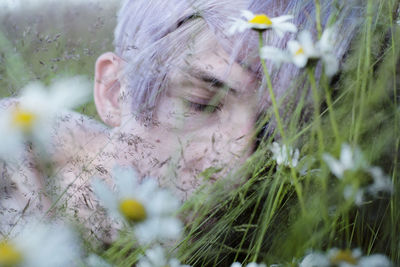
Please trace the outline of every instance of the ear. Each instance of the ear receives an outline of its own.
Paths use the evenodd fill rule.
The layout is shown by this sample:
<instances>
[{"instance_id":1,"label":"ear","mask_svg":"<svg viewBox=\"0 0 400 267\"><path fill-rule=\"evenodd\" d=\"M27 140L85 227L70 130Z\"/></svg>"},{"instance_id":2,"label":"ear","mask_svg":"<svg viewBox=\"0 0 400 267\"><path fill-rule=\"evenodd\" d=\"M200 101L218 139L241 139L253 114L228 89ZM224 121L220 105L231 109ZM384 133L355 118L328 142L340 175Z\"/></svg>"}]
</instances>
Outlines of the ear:
<instances>
[{"instance_id":1,"label":"ear","mask_svg":"<svg viewBox=\"0 0 400 267\"><path fill-rule=\"evenodd\" d=\"M113 127L121 125L121 106L119 100L121 89L121 85L119 79L123 64L123 60L115 54L111 52L104 53L97 60L95 66L94 98L97 111L102 120L108 125Z\"/></svg>"}]
</instances>

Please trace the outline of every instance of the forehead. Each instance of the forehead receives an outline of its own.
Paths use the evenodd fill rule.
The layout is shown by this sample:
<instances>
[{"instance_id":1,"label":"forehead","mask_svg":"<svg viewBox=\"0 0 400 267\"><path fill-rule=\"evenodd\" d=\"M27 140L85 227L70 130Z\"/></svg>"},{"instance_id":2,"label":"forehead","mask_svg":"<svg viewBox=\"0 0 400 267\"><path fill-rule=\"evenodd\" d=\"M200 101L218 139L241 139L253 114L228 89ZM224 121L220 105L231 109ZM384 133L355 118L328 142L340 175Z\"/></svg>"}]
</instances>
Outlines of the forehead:
<instances>
[{"instance_id":1,"label":"forehead","mask_svg":"<svg viewBox=\"0 0 400 267\"><path fill-rule=\"evenodd\" d=\"M238 93L249 93L255 91L254 85L258 83L256 76L253 72L249 71L247 67L236 61L234 59L223 47L217 37L209 31L204 31L195 37L184 54L177 72L181 75L176 75L174 79L197 79L214 81L214 83L221 82ZM253 85L250 90L249 84Z\"/></svg>"}]
</instances>

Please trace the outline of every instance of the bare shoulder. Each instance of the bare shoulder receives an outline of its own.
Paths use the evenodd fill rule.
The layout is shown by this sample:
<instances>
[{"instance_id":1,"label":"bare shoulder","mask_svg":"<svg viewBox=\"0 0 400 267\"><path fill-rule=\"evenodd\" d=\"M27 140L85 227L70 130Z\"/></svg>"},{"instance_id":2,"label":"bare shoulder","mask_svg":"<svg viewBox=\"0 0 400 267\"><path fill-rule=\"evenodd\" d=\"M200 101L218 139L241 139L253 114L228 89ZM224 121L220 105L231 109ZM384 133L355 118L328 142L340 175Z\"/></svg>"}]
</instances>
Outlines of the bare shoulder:
<instances>
[{"instance_id":1,"label":"bare shoulder","mask_svg":"<svg viewBox=\"0 0 400 267\"><path fill-rule=\"evenodd\" d=\"M54 149L54 158L60 163L64 163L69 160L73 156L87 153L90 147L96 146L104 141L108 134L109 130L106 126L94 119L74 111L68 111L58 116L54 124L52 136L52 141Z\"/></svg>"}]
</instances>

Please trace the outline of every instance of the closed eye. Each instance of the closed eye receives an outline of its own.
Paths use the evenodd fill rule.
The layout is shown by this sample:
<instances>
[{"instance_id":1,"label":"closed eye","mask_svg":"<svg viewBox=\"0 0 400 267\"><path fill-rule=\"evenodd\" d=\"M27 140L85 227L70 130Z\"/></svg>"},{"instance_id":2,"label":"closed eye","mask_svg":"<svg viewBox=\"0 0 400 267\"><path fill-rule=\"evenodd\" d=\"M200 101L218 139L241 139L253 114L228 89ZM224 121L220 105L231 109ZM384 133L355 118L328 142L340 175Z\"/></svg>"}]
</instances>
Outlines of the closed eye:
<instances>
[{"instance_id":1,"label":"closed eye","mask_svg":"<svg viewBox=\"0 0 400 267\"><path fill-rule=\"evenodd\" d=\"M207 104L198 103L187 100L185 101L188 107L193 110L198 112L213 113L214 113L221 110L222 106L222 104L213 105Z\"/></svg>"}]
</instances>

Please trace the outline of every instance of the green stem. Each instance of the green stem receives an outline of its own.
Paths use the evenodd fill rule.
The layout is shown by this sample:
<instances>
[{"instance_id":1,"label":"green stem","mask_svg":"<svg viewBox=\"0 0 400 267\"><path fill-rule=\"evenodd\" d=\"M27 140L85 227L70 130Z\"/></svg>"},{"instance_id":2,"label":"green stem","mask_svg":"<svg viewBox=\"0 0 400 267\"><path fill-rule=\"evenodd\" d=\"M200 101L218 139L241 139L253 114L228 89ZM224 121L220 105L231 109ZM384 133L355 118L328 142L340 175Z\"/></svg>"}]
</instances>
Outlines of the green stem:
<instances>
[{"instance_id":1,"label":"green stem","mask_svg":"<svg viewBox=\"0 0 400 267\"><path fill-rule=\"evenodd\" d=\"M358 119L355 126L354 143L357 143L360 135L361 127L363 123L364 112L366 97L370 71L371 55L371 41L372 27L373 1L369 0L367 6L367 22L365 30L366 34L365 39L365 44L366 42L364 57L365 59L363 63L363 69L361 83L361 89L359 114Z\"/></svg>"},{"instance_id":2,"label":"green stem","mask_svg":"<svg viewBox=\"0 0 400 267\"><path fill-rule=\"evenodd\" d=\"M270 75L266 66L265 60L260 56L260 59L267 82L269 93L273 107L274 112L276 119L278 128L283 140L285 140L285 136L281 120L277 103L274 92L273 93L273 88ZM263 46L264 45L262 32L260 30L259 35L259 50L261 56L261 50Z\"/></svg>"},{"instance_id":3,"label":"green stem","mask_svg":"<svg viewBox=\"0 0 400 267\"><path fill-rule=\"evenodd\" d=\"M325 91L325 95L328 108L330 121L336 140L339 145L341 142L341 138L339 133L338 126L336 121L336 117L334 113L333 105L331 96L329 90L329 86L326 80L325 76L322 77Z\"/></svg>"},{"instance_id":4,"label":"green stem","mask_svg":"<svg viewBox=\"0 0 400 267\"><path fill-rule=\"evenodd\" d=\"M322 34L321 17L321 8L319 0L314 0L315 6L316 25L318 33L318 37L320 38Z\"/></svg>"},{"instance_id":5,"label":"green stem","mask_svg":"<svg viewBox=\"0 0 400 267\"><path fill-rule=\"evenodd\" d=\"M283 140L285 141L286 139L282 124L279 113L279 111L275 96L273 90L271 79L264 59L260 57L260 60L262 65L267 82L267 84L270 96L273 106L273 108L277 122L277 125ZM302 189L300 184L299 184L295 170L291 167L291 171L293 179L296 192L303 212L305 212L305 208L304 201L302 195ZM260 30L259 35L259 48L260 54L261 56L261 48L263 47L264 43L262 33Z\"/></svg>"},{"instance_id":6,"label":"green stem","mask_svg":"<svg viewBox=\"0 0 400 267\"><path fill-rule=\"evenodd\" d=\"M318 90L316 85L316 81L314 76L314 72L315 68L313 67L307 67L308 78L310 83L311 89L313 94L314 102L313 100L314 106L314 117L316 128L317 134L318 144L320 155L322 154L324 150L323 137L320 114L320 99Z\"/></svg>"}]
</instances>

